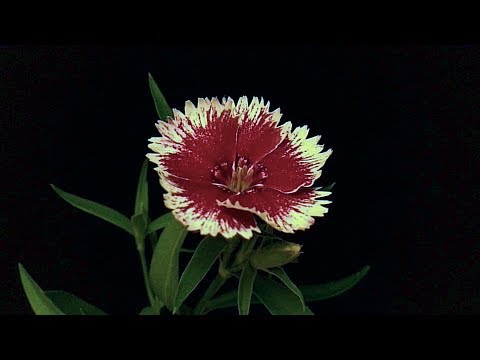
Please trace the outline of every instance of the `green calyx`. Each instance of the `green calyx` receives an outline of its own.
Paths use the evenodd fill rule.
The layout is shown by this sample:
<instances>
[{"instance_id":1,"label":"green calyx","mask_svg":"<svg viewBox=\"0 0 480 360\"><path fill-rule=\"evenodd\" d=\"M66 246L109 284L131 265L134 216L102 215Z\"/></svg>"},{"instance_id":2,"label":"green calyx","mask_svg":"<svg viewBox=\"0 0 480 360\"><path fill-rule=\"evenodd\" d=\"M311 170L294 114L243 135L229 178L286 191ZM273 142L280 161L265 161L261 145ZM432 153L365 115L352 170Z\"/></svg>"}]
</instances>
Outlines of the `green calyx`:
<instances>
[{"instance_id":1,"label":"green calyx","mask_svg":"<svg viewBox=\"0 0 480 360\"><path fill-rule=\"evenodd\" d=\"M300 254L302 246L293 242L279 241L271 242L267 245L263 246L263 242L256 248L256 244L259 237L264 237L261 235L255 235L253 238L248 240L238 237L233 238L221 254L220 259L219 273L222 277L227 278L242 271L247 264L251 264L254 268L263 270L282 266L292 262L296 262ZM270 238L271 234L265 237Z\"/></svg>"},{"instance_id":2,"label":"green calyx","mask_svg":"<svg viewBox=\"0 0 480 360\"><path fill-rule=\"evenodd\" d=\"M301 245L294 243L293 242L281 242L277 242L254 251L250 256L250 262L252 266L258 269L266 269L278 267L297 261L298 258L301 253L300 251L302 247Z\"/></svg>"}]
</instances>

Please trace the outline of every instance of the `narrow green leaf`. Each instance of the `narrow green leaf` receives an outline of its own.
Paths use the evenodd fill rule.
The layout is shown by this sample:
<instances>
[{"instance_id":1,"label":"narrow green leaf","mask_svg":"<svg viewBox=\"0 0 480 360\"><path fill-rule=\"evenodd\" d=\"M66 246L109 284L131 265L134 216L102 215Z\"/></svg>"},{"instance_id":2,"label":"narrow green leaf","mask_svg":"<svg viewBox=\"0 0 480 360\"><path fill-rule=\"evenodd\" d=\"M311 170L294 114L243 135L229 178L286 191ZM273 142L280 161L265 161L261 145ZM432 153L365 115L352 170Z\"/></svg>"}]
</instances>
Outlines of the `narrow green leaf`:
<instances>
[{"instance_id":1,"label":"narrow green leaf","mask_svg":"<svg viewBox=\"0 0 480 360\"><path fill-rule=\"evenodd\" d=\"M288 288L298 297L301 302L304 309L306 307L303 295L302 294L298 287L293 283L286 273L283 268L279 267L275 268L265 269L264 271L273 275L283 282L284 285Z\"/></svg>"},{"instance_id":2,"label":"narrow green leaf","mask_svg":"<svg viewBox=\"0 0 480 360\"><path fill-rule=\"evenodd\" d=\"M177 314L180 315L192 315L193 311L193 309L184 304L183 303L179 310L177 310Z\"/></svg>"},{"instance_id":3,"label":"narrow green leaf","mask_svg":"<svg viewBox=\"0 0 480 360\"><path fill-rule=\"evenodd\" d=\"M141 310L142 311L138 314L142 316L151 315L158 315L152 307L148 306Z\"/></svg>"},{"instance_id":4,"label":"narrow green leaf","mask_svg":"<svg viewBox=\"0 0 480 360\"><path fill-rule=\"evenodd\" d=\"M303 294L305 299L307 302L323 300L329 298L337 296L345 292L350 289L358 283L368 272L370 268L369 266L365 266L358 272L349 276L336 281L331 282L317 285L308 285L300 286L300 289Z\"/></svg>"},{"instance_id":5,"label":"narrow green leaf","mask_svg":"<svg viewBox=\"0 0 480 360\"><path fill-rule=\"evenodd\" d=\"M212 299L208 302L206 307L208 312L217 309L221 309L233 307L238 306L238 290L233 290L224 293ZM251 298L251 305L258 304L262 304L254 294Z\"/></svg>"},{"instance_id":6,"label":"narrow green leaf","mask_svg":"<svg viewBox=\"0 0 480 360\"><path fill-rule=\"evenodd\" d=\"M257 270L248 263L244 268L241 274L239 282L238 291L238 309L240 315L248 315L249 313L252 295L253 287L257 273Z\"/></svg>"},{"instance_id":7,"label":"narrow green leaf","mask_svg":"<svg viewBox=\"0 0 480 360\"><path fill-rule=\"evenodd\" d=\"M370 266L366 266L358 272L342 279L327 283L315 285L299 285L298 287L304 297L305 302L319 301L340 295L353 287L368 273ZM209 311L210 310L227 308L237 306L237 291L233 290L216 297L209 301L208 306ZM254 296L251 303L256 304L260 303Z\"/></svg>"},{"instance_id":8,"label":"narrow green leaf","mask_svg":"<svg viewBox=\"0 0 480 360\"><path fill-rule=\"evenodd\" d=\"M93 305L70 293L64 291L58 290L51 291L45 291L45 295L62 311L67 315L108 315L104 312Z\"/></svg>"},{"instance_id":9,"label":"narrow green leaf","mask_svg":"<svg viewBox=\"0 0 480 360\"><path fill-rule=\"evenodd\" d=\"M145 159L143 164L141 170L138 183L135 204L135 209L134 214L138 214L143 213L147 216L149 211L148 192L148 184L147 180L148 166L148 159Z\"/></svg>"},{"instance_id":10,"label":"narrow green leaf","mask_svg":"<svg viewBox=\"0 0 480 360\"><path fill-rule=\"evenodd\" d=\"M147 229L146 233L147 235L153 232L161 229L166 227L170 222L174 220L174 217L171 211L159 217L150 223Z\"/></svg>"},{"instance_id":11,"label":"narrow green leaf","mask_svg":"<svg viewBox=\"0 0 480 360\"><path fill-rule=\"evenodd\" d=\"M150 73L148 74L149 80L149 85L150 89L154 102L156 110L160 120L165 121L167 117L173 117L173 112L168 104L166 100L155 81Z\"/></svg>"},{"instance_id":12,"label":"narrow green leaf","mask_svg":"<svg viewBox=\"0 0 480 360\"><path fill-rule=\"evenodd\" d=\"M322 191L331 191L336 183L334 182L328 186L325 187L320 190Z\"/></svg>"},{"instance_id":13,"label":"narrow green leaf","mask_svg":"<svg viewBox=\"0 0 480 360\"><path fill-rule=\"evenodd\" d=\"M36 315L65 315L45 294L43 291L28 273L25 269L22 264L18 263L21 281L28 300L33 310Z\"/></svg>"},{"instance_id":14,"label":"narrow green leaf","mask_svg":"<svg viewBox=\"0 0 480 360\"><path fill-rule=\"evenodd\" d=\"M98 217L119 227L123 229L129 233L133 235L133 232L130 220L125 216L117 211L110 208L106 206L100 204L77 196L66 192L57 187L52 184L50 184L54 191L61 197L66 201L75 207L86 212Z\"/></svg>"},{"instance_id":15,"label":"narrow green leaf","mask_svg":"<svg viewBox=\"0 0 480 360\"><path fill-rule=\"evenodd\" d=\"M217 296L210 300L208 302L206 307L208 311L216 309L220 309L238 306L238 290L233 290ZM252 297L251 304L255 304L255 297Z\"/></svg>"},{"instance_id":16,"label":"narrow green leaf","mask_svg":"<svg viewBox=\"0 0 480 360\"><path fill-rule=\"evenodd\" d=\"M150 282L153 290L158 297L167 307L171 311L173 311L173 303L178 284L179 262L179 253L184 240L187 234L187 228L176 219L172 219L167 225L163 231L153 252L150 270Z\"/></svg>"},{"instance_id":17,"label":"narrow green leaf","mask_svg":"<svg viewBox=\"0 0 480 360\"><path fill-rule=\"evenodd\" d=\"M174 312L180 307L185 300L201 281L215 262L222 251L226 247L227 242L221 238L215 238L208 236L206 236L197 247L190 261L182 274L175 298L174 305Z\"/></svg>"},{"instance_id":18,"label":"narrow green leaf","mask_svg":"<svg viewBox=\"0 0 480 360\"><path fill-rule=\"evenodd\" d=\"M296 295L285 287L279 284L272 279L267 278L259 274L255 279L254 288L254 293L266 307L272 315L314 315L308 307L304 308Z\"/></svg>"}]
</instances>

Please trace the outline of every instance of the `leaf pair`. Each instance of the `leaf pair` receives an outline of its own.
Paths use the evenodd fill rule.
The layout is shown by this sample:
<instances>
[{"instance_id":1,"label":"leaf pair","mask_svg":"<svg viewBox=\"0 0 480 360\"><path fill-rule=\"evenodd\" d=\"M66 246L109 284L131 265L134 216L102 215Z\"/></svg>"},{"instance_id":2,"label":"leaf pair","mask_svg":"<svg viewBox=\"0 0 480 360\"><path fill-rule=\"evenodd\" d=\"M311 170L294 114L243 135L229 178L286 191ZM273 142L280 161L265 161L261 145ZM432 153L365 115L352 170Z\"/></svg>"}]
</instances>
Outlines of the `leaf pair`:
<instances>
[{"instance_id":1,"label":"leaf pair","mask_svg":"<svg viewBox=\"0 0 480 360\"><path fill-rule=\"evenodd\" d=\"M125 230L134 237L140 257L144 274L145 284L150 304L156 311L160 309L159 303L151 292L151 287L148 281L147 267L145 258L144 247L145 236L149 235L152 240L152 245L155 247L158 240L156 231L166 226L172 221L173 217L171 213L164 214L151 223L148 213L149 209L147 176L148 166L148 160L145 160L142 166L137 187L134 209L134 214L130 220L124 215L115 210L103 205L66 192L53 185L50 186L65 200L75 207L109 222Z\"/></svg>"},{"instance_id":2,"label":"leaf pair","mask_svg":"<svg viewBox=\"0 0 480 360\"><path fill-rule=\"evenodd\" d=\"M301 314L310 315L314 314L306 307L302 293L292 281L281 267L268 269L264 271L277 277L286 287L281 285L269 278L257 273L257 269L248 263L243 270L240 277L237 296L239 313L241 315L248 315L252 298L252 292L260 300L273 315Z\"/></svg>"},{"instance_id":3,"label":"leaf pair","mask_svg":"<svg viewBox=\"0 0 480 360\"><path fill-rule=\"evenodd\" d=\"M186 299L206 275L223 250L227 246L227 242L224 239L207 236L200 242L182 275L175 295L174 304L174 313L177 311Z\"/></svg>"},{"instance_id":4,"label":"leaf pair","mask_svg":"<svg viewBox=\"0 0 480 360\"><path fill-rule=\"evenodd\" d=\"M179 268L178 263L179 253L187 232L186 228L175 219L165 227L165 228L154 251L151 265L150 276L150 280L154 291L165 304L169 310L175 313L180 309L183 303L203 279L226 245L226 241L220 238L205 237L200 243L193 254L179 281L178 280Z\"/></svg>"},{"instance_id":5,"label":"leaf pair","mask_svg":"<svg viewBox=\"0 0 480 360\"><path fill-rule=\"evenodd\" d=\"M285 314L292 310L296 313L302 314L301 309L298 305L298 301L293 293L273 280L258 274L255 281L254 294L251 301L252 304L256 304L263 303L271 313L276 315ZM298 290L302 293L306 303L323 300L337 296L347 291L356 285L368 272L370 267L366 266L358 272L337 281L316 285L300 285ZM227 308L237 306L238 291L230 291L211 300L208 305L208 310ZM294 309L289 308L292 304L297 304ZM304 312L308 313L308 309Z\"/></svg>"},{"instance_id":6,"label":"leaf pair","mask_svg":"<svg viewBox=\"0 0 480 360\"><path fill-rule=\"evenodd\" d=\"M28 273L21 263L19 267L21 281L28 300L33 310L36 315L107 315L106 313L74 295L64 291L48 291L44 292Z\"/></svg>"},{"instance_id":7,"label":"leaf pair","mask_svg":"<svg viewBox=\"0 0 480 360\"><path fill-rule=\"evenodd\" d=\"M100 218L117 226L121 228L130 234L133 235L132 225L129 219L124 215L115 210L103 205L80 197L66 192L52 184L50 184L54 191L61 197L66 201L72 205L77 208Z\"/></svg>"},{"instance_id":8,"label":"leaf pair","mask_svg":"<svg viewBox=\"0 0 480 360\"><path fill-rule=\"evenodd\" d=\"M131 220L119 212L104 205L80 197L66 192L50 183L54 191L61 197L75 207L100 218L121 228L130 234L135 235ZM136 198L134 211L134 215L143 214L148 217L149 207L148 196L147 167L148 161L145 160L141 171L137 188ZM173 112L167 103L163 95L154 80L150 73L148 74L149 80L149 85L157 113L161 120L166 120L167 117L173 117ZM148 225L145 235L150 234L166 226L170 219L171 214L166 214Z\"/></svg>"},{"instance_id":9,"label":"leaf pair","mask_svg":"<svg viewBox=\"0 0 480 360\"><path fill-rule=\"evenodd\" d=\"M131 221L124 215L119 212L104 205L98 203L69 193L52 184L50 184L54 191L62 198L73 206L88 213L100 218L121 228L130 234L134 235ZM146 235L164 228L168 222L172 219L172 215L170 212L159 217L148 225L146 232Z\"/></svg>"}]
</instances>

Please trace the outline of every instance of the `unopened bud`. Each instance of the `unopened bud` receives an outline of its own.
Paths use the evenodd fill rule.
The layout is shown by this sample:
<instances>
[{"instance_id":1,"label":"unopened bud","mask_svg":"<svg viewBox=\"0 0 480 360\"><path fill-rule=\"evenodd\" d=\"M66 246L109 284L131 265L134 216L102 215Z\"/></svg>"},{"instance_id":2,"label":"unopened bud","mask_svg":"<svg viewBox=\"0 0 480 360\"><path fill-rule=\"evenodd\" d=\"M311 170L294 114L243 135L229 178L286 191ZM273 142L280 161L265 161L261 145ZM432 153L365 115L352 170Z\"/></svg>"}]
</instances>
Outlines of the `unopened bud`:
<instances>
[{"instance_id":1,"label":"unopened bud","mask_svg":"<svg viewBox=\"0 0 480 360\"><path fill-rule=\"evenodd\" d=\"M294 262L300 255L300 251L302 246L298 244L290 242L279 242L274 244L273 244L257 250L252 253L250 259L251 264L256 268L261 269L265 269L282 266L288 263Z\"/></svg>"}]
</instances>

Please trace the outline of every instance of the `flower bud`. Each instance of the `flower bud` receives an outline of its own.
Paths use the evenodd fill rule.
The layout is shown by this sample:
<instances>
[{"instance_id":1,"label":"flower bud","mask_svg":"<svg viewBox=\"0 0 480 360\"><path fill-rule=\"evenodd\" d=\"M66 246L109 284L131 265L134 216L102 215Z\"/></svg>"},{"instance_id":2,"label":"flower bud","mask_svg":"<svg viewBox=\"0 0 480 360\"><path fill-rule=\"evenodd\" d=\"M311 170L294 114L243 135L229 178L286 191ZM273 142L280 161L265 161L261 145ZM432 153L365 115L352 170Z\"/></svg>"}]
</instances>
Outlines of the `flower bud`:
<instances>
[{"instance_id":1,"label":"flower bud","mask_svg":"<svg viewBox=\"0 0 480 360\"><path fill-rule=\"evenodd\" d=\"M288 263L294 262L300 255L300 251L302 246L298 244L290 242L278 242L273 244L257 250L252 253L250 257L250 261L252 265L256 268L261 269L265 269L282 266Z\"/></svg>"}]
</instances>

